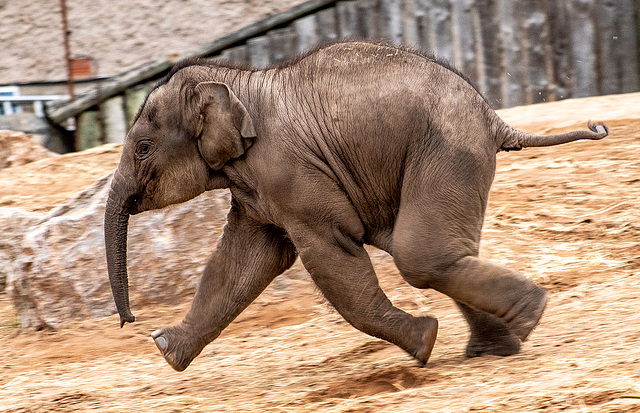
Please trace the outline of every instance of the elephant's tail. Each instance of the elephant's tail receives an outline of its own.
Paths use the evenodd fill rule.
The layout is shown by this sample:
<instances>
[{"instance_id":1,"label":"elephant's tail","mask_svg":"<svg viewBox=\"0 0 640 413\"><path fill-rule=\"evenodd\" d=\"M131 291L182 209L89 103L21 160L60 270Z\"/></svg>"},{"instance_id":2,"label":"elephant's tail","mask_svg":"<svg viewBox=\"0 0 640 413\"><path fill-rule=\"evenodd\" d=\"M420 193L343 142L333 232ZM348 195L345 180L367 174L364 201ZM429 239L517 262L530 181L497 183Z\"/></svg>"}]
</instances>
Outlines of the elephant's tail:
<instances>
[{"instance_id":1,"label":"elephant's tail","mask_svg":"<svg viewBox=\"0 0 640 413\"><path fill-rule=\"evenodd\" d=\"M502 142L499 146L498 150L508 151L519 150L525 147L539 147L557 145L572 142L581 139L599 140L609 135L609 128L603 123L594 123L588 122L588 130L582 130L553 135L541 135L522 132L514 129L503 123L502 132L500 137Z\"/></svg>"}]
</instances>

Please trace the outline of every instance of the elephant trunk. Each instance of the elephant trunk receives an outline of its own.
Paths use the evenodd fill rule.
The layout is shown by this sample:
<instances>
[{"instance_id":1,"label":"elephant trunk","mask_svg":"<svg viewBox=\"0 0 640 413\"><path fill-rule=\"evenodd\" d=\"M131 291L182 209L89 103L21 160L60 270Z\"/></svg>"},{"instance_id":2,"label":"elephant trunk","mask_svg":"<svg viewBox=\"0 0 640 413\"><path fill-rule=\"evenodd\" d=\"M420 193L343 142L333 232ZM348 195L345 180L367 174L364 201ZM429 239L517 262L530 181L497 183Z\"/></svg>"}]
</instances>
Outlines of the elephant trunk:
<instances>
[{"instance_id":1,"label":"elephant trunk","mask_svg":"<svg viewBox=\"0 0 640 413\"><path fill-rule=\"evenodd\" d=\"M115 302L120 318L121 329L126 322L134 322L135 318L130 309L129 302L129 298L127 268L127 234L130 211L130 201L132 197L127 197L123 198L117 195L118 192L113 189L118 186L116 181L114 180L107 202L105 213L104 226L106 253L108 271L110 283Z\"/></svg>"}]
</instances>

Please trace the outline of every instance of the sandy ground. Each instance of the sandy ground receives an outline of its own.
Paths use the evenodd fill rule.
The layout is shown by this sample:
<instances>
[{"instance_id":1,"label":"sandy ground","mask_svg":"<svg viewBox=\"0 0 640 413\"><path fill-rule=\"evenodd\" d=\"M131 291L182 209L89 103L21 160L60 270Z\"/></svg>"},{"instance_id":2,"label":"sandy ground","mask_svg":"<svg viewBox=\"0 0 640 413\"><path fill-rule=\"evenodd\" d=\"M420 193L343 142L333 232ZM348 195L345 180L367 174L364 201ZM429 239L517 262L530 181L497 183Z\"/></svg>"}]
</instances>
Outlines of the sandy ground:
<instances>
[{"instance_id":1,"label":"sandy ground","mask_svg":"<svg viewBox=\"0 0 640 413\"><path fill-rule=\"evenodd\" d=\"M587 119L608 121L612 135L599 142L578 142L558 147L500 154L498 171L491 194L481 254L485 258L517 269L549 290L550 301L541 323L517 356L467 359L463 355L468 335L466 325L450 299L435 292L415 290L403 282L389 257L372 249L381 284L394 303L413 314L431 314L440 320L439 336L430 362L422 369L398 348L354 330L321 298L298 263L287 275L293 287L286 293L270 288L182 373L175 372L162 360L148 334L157 328L178 322L187 310L189 300L177 307L150 306L135 309L138 321L119 330L117 316L76 323L56 332L20 331L6 295L0 295L0 412L89 411L111 412L128 410L166 412L256 411L425 412L445 411L520 412L640 412L640 229L638 200L640 196L640 117L638 113L639 94L555 103L500 112L513 125L529 131L555 132L583 127ZM23 184L23 190L3 199L32 210L44 210L53 202L64 202L64 185ZM80 172L64 177L79 180L92 181ZM34 197L32 192L49 188L51 193ZM73 159L59 156L72 168ZM41 164L53 169L52 159ZM6 170L0 180L10 179Z\"/></svg>"}]
</instances>

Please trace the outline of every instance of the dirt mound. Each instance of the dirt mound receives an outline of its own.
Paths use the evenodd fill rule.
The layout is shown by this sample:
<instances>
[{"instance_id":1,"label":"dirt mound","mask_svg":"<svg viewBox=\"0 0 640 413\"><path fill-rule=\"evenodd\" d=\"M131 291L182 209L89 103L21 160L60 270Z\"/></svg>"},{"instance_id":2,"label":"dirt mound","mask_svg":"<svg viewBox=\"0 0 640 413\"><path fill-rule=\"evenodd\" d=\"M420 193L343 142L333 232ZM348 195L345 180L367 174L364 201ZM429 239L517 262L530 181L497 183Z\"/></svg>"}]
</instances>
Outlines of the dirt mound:
<instances>
[{"instance_id":1,"label":"dirt mound","mask_svg":"<svg viewBox=\"0 0 640 413\"><path fill-rule=\"evenodd\" d=\"M42 159L53 157L58 155L41 146L32 139L30 135L19 132L4 130L0 130L0 170L23 165Z\"/></svg>"},{"instance_id":2,"label":"dirt mound","mask_svg":"<svg viewBox=\"0 0 640 413\"><path fill-rule=\"evenodd\" d=\"M23 163L13 167L0 170L0 207L7 206L18 207L27 211L45 213L63 204L74 195L117 167L120 157L122 146L118 144L110 144L86 151L51 157L47 157L37 162ZM34 152L39 151L37 146Z\"/></svg>"},{"instance_id":3,"label":"dirt mound","mask_svg":"<svg viewBox=\"0 0 640 413\"><path fill-rule=\"evenodd\" d=\"M98 410L104 412L130 410L167 412L242 411L350 411L354 412L443 411L521 412L525 411L640 412L640 229L638 200L640 196L640 116L637 112L639 94L560 102L500 112L514 126L531 132L553 132L586 127L586 120L606 121L612 132L605 140L500 154L496 178L490 197L481 256L516 269L549 289L550 301L541 322L517 356L466 359L463 355L469 331L452 301L436 292L415 290L402 281L389 256L372 250L373 260L383 288L395 304L416 315L432 314L440 320L440 331L430 362L420 369L411 358L396 347L356 331L326 305L300 266L293 268L292 287L283 292L270 287L182 373L175 373L159 355L148 334L157 328L178 322L188 309L188 303L174 307L149 306L136 309L137 322L120 330L117 316L76 323L58 332L19 332L6 297L0 299L2 353L0 357L0 410L9 412ZM117 163L117 147L94 152L62 156L0 171L0 202L13 199L13 205L41 212L64 197L65 185L82 186Z\"/></svg>"}]
</instances>

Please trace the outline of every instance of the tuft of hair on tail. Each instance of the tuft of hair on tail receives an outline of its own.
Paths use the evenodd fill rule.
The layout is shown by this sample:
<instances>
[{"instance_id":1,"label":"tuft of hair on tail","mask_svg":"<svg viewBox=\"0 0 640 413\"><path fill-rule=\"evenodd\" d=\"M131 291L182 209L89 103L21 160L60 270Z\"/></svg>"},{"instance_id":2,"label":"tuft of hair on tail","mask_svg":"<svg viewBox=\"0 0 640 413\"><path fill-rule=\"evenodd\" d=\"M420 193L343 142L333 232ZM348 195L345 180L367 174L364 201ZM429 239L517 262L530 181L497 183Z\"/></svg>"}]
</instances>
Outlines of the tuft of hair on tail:
<instances>
[{"instance_id":1,"label":"tuft of hair on tail","mask_svg":"<svg viewBox=\"0 0 640 413\"><path fill-rule=\"evenodd\" d=\"M590 130L595 133L599 135L599 139L603 138L609 135L609 129L604 123L600 122L593 122L589 120L587 125L589 129Z\"/></svg>"}]
</instances>

